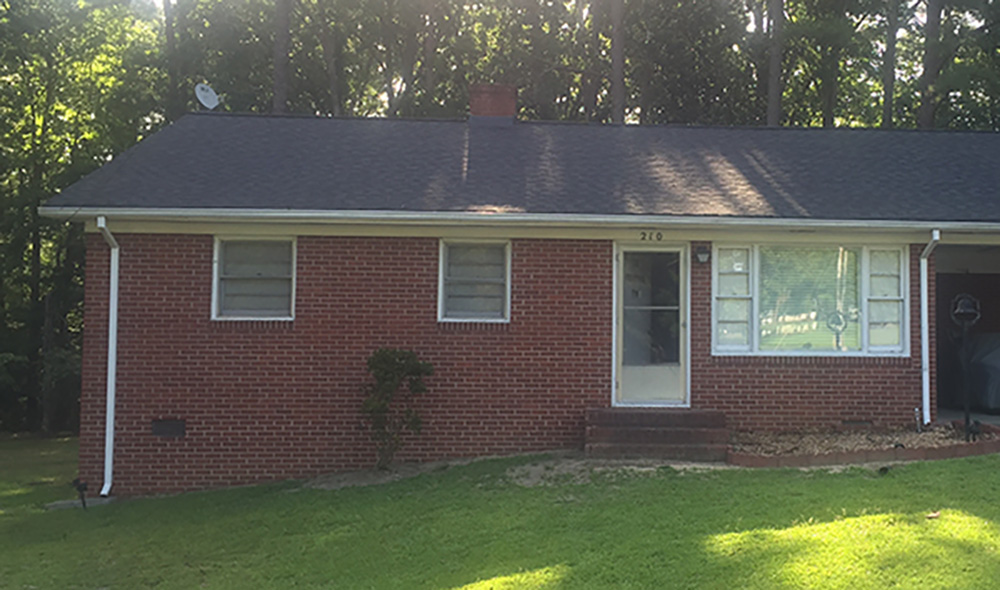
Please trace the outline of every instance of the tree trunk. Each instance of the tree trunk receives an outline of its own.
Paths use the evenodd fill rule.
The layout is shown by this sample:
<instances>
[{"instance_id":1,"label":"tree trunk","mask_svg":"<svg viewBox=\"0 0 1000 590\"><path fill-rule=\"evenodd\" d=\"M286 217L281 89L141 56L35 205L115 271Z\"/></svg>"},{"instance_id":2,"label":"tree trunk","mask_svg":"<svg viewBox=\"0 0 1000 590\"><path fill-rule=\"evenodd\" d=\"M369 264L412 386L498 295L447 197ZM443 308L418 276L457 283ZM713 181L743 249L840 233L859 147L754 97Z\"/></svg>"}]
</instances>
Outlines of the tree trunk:
<instances>
[{"instance_id":1,"label":"tree trunk","mask_svg":"<svg viewBox=\"0 0 1000 590\"><path fill-rule=\"evenodd\" d=\"M53 372L49 362L43 362L41 374L41 428L44 434L51 434L54 430L53 425L55 404L54 399L54 390L55 382ZM52 292L44 297L43 309L44 313L44 319L42 327L41 343L42 347L42 358L49 360L54 351L53 335L54 327L52 319L53 308L52 301Z\"/></svg>"},{"instance_id":2,"label":"tree trunk","mask_svg":"<svg viewBox=\"0 0 1000 590\"><path fill-rule=\"evenodd\" d=\"M899 26L899 0L887 0L887 21L886 44L882 67L883 97L881 128L893 128L893 121L894 95L897 33Z\"/></svg>"},{"instance_id":3,"label":"tree trunk","mask_svg":"<svg viewBox=\"0 0 1000 590\"><path fill-rule=\"evenodd\" d=\"M779 126L781 122L782 74L784 5L783 0L768 0L768 10L770 25L770 42L769 53L767 114L766 125L771 126Z\"/></svg>"},{"instance_id":4,"label":"tree trunk","mask_svg":"<svg viewBox=\"0 0 1000 590\"><path fill-rule=\"evenodd\" d=\"M166 53L168 82L166 111L168 119L175 120L181 116L184 110L182 92L180 87L179 60L176 47L175 18L173 0L164 0L163 4L164 18L164 29Z\"/></svg>"},{"instance_id":5,"label":"tree trunk","mask_svg":"<svg viewBox=\"0 0 1000 590\"><path fill-rule=\"evenodd\" d=\"M401 78L401 87L389 109L395 115L411 116L412 98L414 94L414 87L416 75L416 61L419 45L415 34L416 30L412 30L404 38L400 56ZM404 112L400 113L401 108L405 108Z\"/></svg>"},{"instance_id":6,"label":"tree trunk","mask_svg":"<svg viewBox=\"0 0 1000 590\"><path fill-rule=\"evenodd\" d=\"M395 70L393 49L398 38L397 28L393 20L395 12L395 7L393 1L386 1L384 10L379 16L380 34L384 51L384 58L382 67L387 101L386 117L395 117L397 105L394 83Z\"/></svg>"},{"instance_id":7,"label":"tree trunk","mask_svg":"<svg viewBox=\"0 0 1000 590\"><path fill-rule=\"evenodd\" d=\"M591 25L589 50L587 54L593 60L586 64L586 70L583 74L581 90L585 120L589 122L597 119L597 97L600 86L601 77L596 72L600 71L598 54L601 46L601 34L603 23L598 11L602 8L602 0L590 0L590 21ZM580 6L581 15L583 10L583 4L581 1Z\"/></svg>"},{"instance_id":8,"label":"tree trunk","mask_svg":"<svg viewBox=\"0 0 1000 590\"><path fill-rule=\"evenodd\" d=\"M923 129L932 129L935 125L935 112L937 107L938 97L936 86L943 61L941 47L941 22L944 0L927 0L927 11L925 29L925 43L923 61L923 70L918 86L920 93L920 103L917 114L917 127Z\"/></svg>"},{"instance_id":9,"label":"tree trunk","mask_svg":"<svg viewBox=\"0 0 1000 590\"><path fill-rule=\"evenodd\" d=\"M839 49L835 47L826 47L821 58L821 70L820 91L822 114L822 126L826 128L833 127L835 123L835 115L838 90L839 64Z\"/></svg>"},{"instance_id":10,"label":"tree trunk","mask_svg":"<svg viewBox=\"0 0 1000 590\"><path fill-rule=\"evenodd\" d=\"M289 73L290 27L290 0L275 0L275 29L273 67L273 98L272 113L284 113L287 108Z\"/></svg>"},{"instance_id":11,"label":"tree trunk","mask_svg":"<svg viewBox=\"0 0 1000 590\"><path fill-rule=\"evenodd\" d=\"M764 8L766 0L750 0L748 4L750 8L755 29L752 35L754 39L752 58L754 67L756 71L756 83L757 105L762 106L767 104L768 96L767 88L768 82L766 74L768 70L767 32L764 21ZM754 112L759 113L756 106Z\"/></svg>"},{"instance_id":12,"label":"tree trunk","mask_svg":"<svg viewBox=\"0 0 1000 590\"><path fill-rule=\"evenodd\" d=\"M625 98L624 69L625 65L624 54L624 0L610 0L610 12L612 24L612 42L611 46L612 60L612 124L624 124Z\"/></svg>"},{"instance_id":13,"label":"tree trunk","mask_svg":"<svg viewBox=\"0 0 1000 590\"><path fill-rule=\"evenodd\" d=\"M41 261L42 234L38 209L41 203L42 188L41 184L42 176L41 167L36 159L32 176L30 208L29 214L30 238L29 313L28 329L29 333L27 356L30 369L27 395L28 403L27 414L30 428L36 428L44 418L44 390L42 386L43 370L42 339L44 315L42 306ZM41 154L36 154L36 158L41 158Z\"/></svg>"},{"instance_id":14,"label":"tree trunk","mask_svg":"<svg viewBox=\"0 0 1000 590\"><path fill-rule=\"evenodd\" d=\"M44 143L48 138L49 114L54 104L56 83L53 79L54 69L50 60L55 56L45 56L43 74L46 79L44 91L45 103L41 110L40 124L33 132L31 143L31 161L28 191L29 199L28 221L31 250L29 260L29 298L28 329L29 337L27 355L30 371L30 377L26 392L29 406L27 410L29 428L35 428L39 423L39 412L42 408L42 358L41 354L43 324L41 263L42 233L41 221L38 210L47 191L46 186ZM38 113L32 105L32 118L38 122Z\"/></svg>"},{"instance_id":15,"label":"tree trunk","mask_svg":"<svg viewBox=\"0 0 1000 590\"><path fill-rule=\"evenodd\" d=\"M437 87L437 80L436 59L441 33L438 28L443 20L440 8L427 2L427 12L425 36L423 43L423 52L421 60L421 66L420 77L424 95L424 102L429 106L436 105Z\"/></svg>"},{"instance_id":16,"label":"tree trunk","mask_svg":"<svg viewBox=\"0 0 1000 590\"><path fill-rule=\"evenodd\" d=\"M340 93L340 75L342 47L342 38L336 24L332 22L324 23L323 32L320 38L325 66L327 71L328 85L330 100L329 109L333 116L343 116L343 100Z\"/></svg>"}]
</instances>

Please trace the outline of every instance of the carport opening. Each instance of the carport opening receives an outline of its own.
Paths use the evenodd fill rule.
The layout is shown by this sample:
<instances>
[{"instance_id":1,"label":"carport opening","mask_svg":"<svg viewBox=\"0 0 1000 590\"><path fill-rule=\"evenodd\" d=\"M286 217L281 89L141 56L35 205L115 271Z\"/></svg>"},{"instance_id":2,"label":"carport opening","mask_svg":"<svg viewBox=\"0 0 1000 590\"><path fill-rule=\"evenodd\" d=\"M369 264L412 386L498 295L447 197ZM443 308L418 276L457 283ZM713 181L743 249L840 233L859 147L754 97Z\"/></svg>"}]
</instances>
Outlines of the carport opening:
<instances>
[{"instance_id":1,"label":"carport opening","mask_svg":"<svg viewBox=\"0 0 1000 590\"><path fill-rule=\"evenodd\" d=\"M958 419L964 415L962 358L964 353L968 362L966 371L972 410L982 422L1000 423L1000 246L940 245L935 251L936 288L937 396L938 420ZM981 317L969 330L967 349L962 347L962 328L951 319L951 306L959 294L970 294L979 301Z\"/></svg>"}]
</instances>

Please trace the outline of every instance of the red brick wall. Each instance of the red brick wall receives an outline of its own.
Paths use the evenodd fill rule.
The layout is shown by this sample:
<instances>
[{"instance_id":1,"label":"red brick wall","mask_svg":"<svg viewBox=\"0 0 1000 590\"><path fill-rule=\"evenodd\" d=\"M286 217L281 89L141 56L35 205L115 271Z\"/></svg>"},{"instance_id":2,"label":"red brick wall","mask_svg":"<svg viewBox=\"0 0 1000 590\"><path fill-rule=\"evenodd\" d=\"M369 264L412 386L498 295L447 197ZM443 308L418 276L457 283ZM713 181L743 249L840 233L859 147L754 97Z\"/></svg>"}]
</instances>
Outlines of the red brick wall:
<instances>
[{"instance_id":1,"label":"red brick wall","mask_svg":"<svg viewBox=\"0 0 1000 590\"><path fill-rule=\"evenodd\" d=\"M581 447L585 408L609 404L611 364L611 246L610 242L514 240L512 244L512 320L508 325L437 323L438 240L430 239L298 237L296 321L223 322L210 320L213 239L209 236L120 234L121 269L116 443L114 493L123 495L173 491L302 476L372 466L374 454L358 415L367 357L379 346L411 348L436 368L418 405L425 419L424 433L408 442L400 458L425 459ZM96 487L102 479L107 314L108 248L99 236L91 235L88 243L84 380L81 438L81 475ZM186 419L187 436L173 439L152 436L151 420Z\"/></svg>"},{"instance_id":2,"label":"red brick wall","mask_svg":"<svg viewBox=\"0 0 1000 590\"><path fill-rule=\"evenodd\" d=\"M584 408L610 405L612 290L612 246L610 241L513 240L512 321L508 324L450 324L437 322L437 239L298 237L296 321L211 322L210 318L212 240L211 236L121 234L121 271L115 493L121 495L175 491L295 477L372 466L375 457L358 413L368 354L382 346L414 349L436 369L417 405L426 419L423 434L410 440L399 458L418 460L578 447L582 444ZM878 426L913 424L913 409L921 404L918 257L921 246L911 246L911 356L907 358L712 357L710 265L694 263L691 268L692 408L725 410L730 426L737 429L837 428L845 421L869 421ZM90 235L88 243L80 451L81 475L96 488L102 480L107 321L108 249L100 236ZM187 436L175 439L152 436L153 419L186 419Z\"/></svg>"},{"instance_id":3,"label":"red brick wall","mask_svg":"<svg viewBox=\"0 0 1000 590\"><path fill-rule=\"evenodd\" d=\"M910 248L910 356L905 358L872 358L711 356L711 265L693 263L691 282L691 395L692 407L725 411L730 428L741 430L764 429L787 430L828 428L867 422L876 427L907 426L914 424L914 408L921 406L921 375L919 289L919 255L924 245L914 244ZM934 309L934 269L930 264L930 310ZM931 363L935 358L932 335ZM692 248L710 243L694 243ZM932 363L931 376L936 374ZM932 379L932 409L934 384Z\"/></svg>"}]
</instances>

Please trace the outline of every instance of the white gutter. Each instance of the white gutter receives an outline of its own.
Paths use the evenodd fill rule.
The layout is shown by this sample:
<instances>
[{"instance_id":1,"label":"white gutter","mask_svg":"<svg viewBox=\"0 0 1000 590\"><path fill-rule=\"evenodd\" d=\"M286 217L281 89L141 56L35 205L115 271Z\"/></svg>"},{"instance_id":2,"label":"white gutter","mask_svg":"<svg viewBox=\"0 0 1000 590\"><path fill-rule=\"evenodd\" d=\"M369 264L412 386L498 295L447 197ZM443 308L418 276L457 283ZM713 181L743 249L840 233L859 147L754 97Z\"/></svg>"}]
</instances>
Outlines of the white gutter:
<instances>
[{"instance_id":1,"label":"white gutter","mask_svg":"<svg viewBox=\"0 0 1000 590\"><path fill-rule=\"evenodd\" d=\"M416 212L368 210L296 210L209 208L129 208L99 207L42 207L38 210L43 216L64 219L97 216L113 216L118 220L286 222L293 223L417 224L424 225L511 225L553 227L564 226L587 227L680 227L703 228L736 227L773 228L790 230L837 229L918 230L975 231L1000 232L1000 222L965 222L791 218L633 214L613 214L609 215L525 213L513 211L480 211Z\"/></svg>"},{"instance_id":2,"label":"white gutter","mask_svg":"<svg viewBox=\"0 0 1000 590\"><path fill-rule=\"evenodd\" d=\"M103 487L100 492L100 496L108 496L112 485L114 449L117 346L119 267L120 246L107 227L105 216L98 216L96 222L97 227L110 247L109 297L106 396L105 446Z\"/></svg>"},{"instance_id":3,"label":"white gutter","mask_svg":"<svg viewBox=\"0 0 1000 590\"><path fill-rule=\"evenodd\" d=\"M941 239L941 233L938 228L931 231L931 238L920 255L919 263L920 299L921 358L923 423L928 425L931 421L930 392L930 383L931 379L930 370L929 345L929 305L928 282L928 259Z\"/></svg>"}]
</instances>

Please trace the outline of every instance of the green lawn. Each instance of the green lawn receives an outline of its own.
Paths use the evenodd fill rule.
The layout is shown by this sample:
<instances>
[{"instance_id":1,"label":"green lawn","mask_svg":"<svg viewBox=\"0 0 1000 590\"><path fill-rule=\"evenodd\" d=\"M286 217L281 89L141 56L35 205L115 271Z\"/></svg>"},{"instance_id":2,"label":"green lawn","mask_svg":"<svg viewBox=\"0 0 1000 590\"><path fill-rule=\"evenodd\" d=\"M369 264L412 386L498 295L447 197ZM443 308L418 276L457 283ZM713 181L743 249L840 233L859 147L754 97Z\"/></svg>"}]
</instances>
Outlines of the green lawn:
<instances>
[{"instance_id":1,"label":"green lawn","mask_svg":"<svg viewBox=\"0 0 1000 590\"><path fill-rule=\"evenodd\" d=\"M588 485L569 482L524 489L506 478L506 468L529 459L485 461L383 486L332 491L305 490L291 483L123 502L93 509L44 512L40 503L71 495L73 441L0 441L0 588L446 588L992 588L1000 578L1000 458L991 456L897 467L884 476L858 469L840 473L780 470L685 472L663 469L644 475L596 475Z\"/></svg>"}]
</instances>

